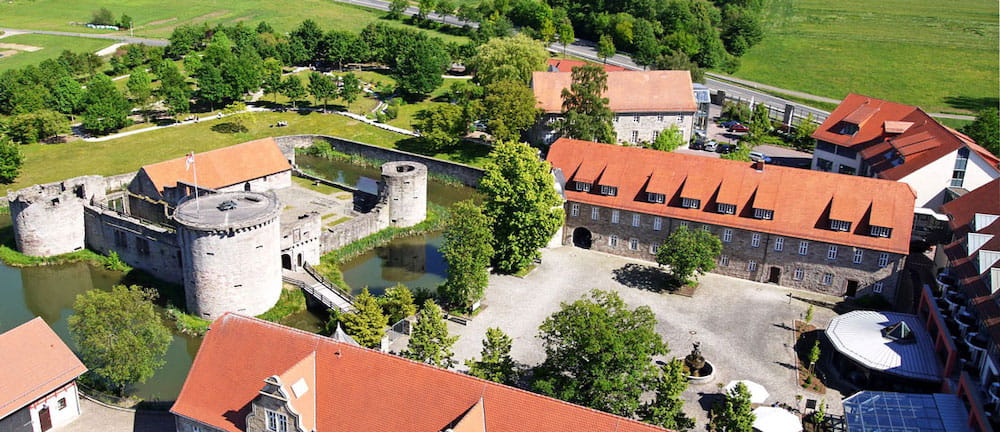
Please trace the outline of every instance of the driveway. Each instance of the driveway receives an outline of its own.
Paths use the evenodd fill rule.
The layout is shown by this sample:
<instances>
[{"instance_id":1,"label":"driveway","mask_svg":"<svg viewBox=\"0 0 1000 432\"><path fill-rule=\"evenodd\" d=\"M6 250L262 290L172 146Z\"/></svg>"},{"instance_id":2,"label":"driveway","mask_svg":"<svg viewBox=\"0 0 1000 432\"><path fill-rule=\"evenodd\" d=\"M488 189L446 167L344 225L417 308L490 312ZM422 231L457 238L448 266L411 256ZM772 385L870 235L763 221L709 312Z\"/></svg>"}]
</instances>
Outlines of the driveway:
<instances>
[{"instance_id":1,"label":"driveway","mask_svg":"<svg viewBox=\"0 0 1000 432\"><path fill-rule=\"evenodd\" d=\"M813 154L796 150L788 147L768 145L760 145L753 149L772 158L772 163L777 165L809 169ZM736 144L744 133L729 132L715 121L719 118L721 111L721 106L712 104L709 110L710 121L706 133L708 139L723 144ZM703 150L695 150L684 146L674 151L678 153L715 158L720 158L720 154Z\"/></svg>"},{"instance_id":2,"label":"driveway","mask_svg":"<svg viewBox=\"0 0 1000 432\"><path fill-rule=\"evenodd\" d=\"M460 337L454 348L457 360L478 358L487 327L499 327L513 338L512 356L520 363L534 366L545 359L544 347L536 336L543 320L559 309L562 302L574 302L593 289L616 291L630 307L649 306L658 319L657 331L669 345L671 356L683 357L689 353L693 342L700 341L704 356L716 366L716 378L708 384L690 387L684 395L687 402L684 409L702 425L707 421L707 404L719 392L717 384L737 379L749 379L764 385L772 395L766 402L784 402L795 406L797 394L814 399L824 398L831 406L828 412L841 413L840 395L831 390L821 397L804 391L796 383L790 326L809 307L804 298L833 304L837 298L708 273L700 277L701 285L691 298L648 290L649 278L658 274L654 264L567 246L544 251L541 265L524 278L492 275L484 303L486 307L467 327L449 322L449 332ZM827 308L816 308L813 324L824 328L835 314Z\"/></svg>"},{"instance_id":3,"label":"driveway","mask_svg":"<svg viewBox=\"0 0 1000 432\"><path fill-rule=\"evenodd\" d=\"M57 432L169 432L175 431L175 422L173 416L167 412L142 411L138 412L111 408L101 405L81 396L80 400L81 406L81 416L69 424L53 430Z\"/></svg>"}]
</instances>

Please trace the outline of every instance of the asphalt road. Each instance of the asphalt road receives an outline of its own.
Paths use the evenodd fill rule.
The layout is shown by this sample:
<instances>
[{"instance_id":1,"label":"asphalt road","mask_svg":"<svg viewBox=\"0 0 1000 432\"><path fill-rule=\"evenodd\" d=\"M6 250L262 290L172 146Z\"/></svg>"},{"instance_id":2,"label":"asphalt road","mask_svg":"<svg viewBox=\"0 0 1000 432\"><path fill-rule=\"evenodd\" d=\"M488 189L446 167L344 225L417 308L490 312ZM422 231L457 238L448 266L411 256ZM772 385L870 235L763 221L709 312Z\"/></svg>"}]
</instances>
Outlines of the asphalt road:
<instances>
[{"instance_id":1,"label":"asphalt road","mask_svg":"<svg viewBox=\"0 0 1000 432\"><path fill-rule=\"evenodd\" d=\"M139 38L116 34L99 34L87 33L65 32L54 31L32 30L5 28L0 28L6 36L18 34L36 34L62 36L79 37L111 40L134 44L141 44L151 46L167 46L170 41L163 39L159 39Z\"/></svg>"}]
</instances>

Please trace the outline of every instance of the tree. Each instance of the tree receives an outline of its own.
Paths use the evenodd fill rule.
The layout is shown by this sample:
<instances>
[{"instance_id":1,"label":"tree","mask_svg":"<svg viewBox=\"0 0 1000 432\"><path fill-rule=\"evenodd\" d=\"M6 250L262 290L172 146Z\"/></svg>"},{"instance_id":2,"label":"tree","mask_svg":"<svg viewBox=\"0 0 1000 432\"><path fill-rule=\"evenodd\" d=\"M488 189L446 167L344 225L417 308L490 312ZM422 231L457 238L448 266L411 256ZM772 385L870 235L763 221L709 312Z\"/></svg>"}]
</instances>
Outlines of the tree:
<instances>
[{"instance_id":1,"label":"tree","mask_svg":"<svg viewBox=\"0 0 1000 432\"><path fill-rule=\"evenodd\" d=\"M656 37L654 28L652 23L644 19L638 19L635 24L632 43L633 47L632 59L638 64L645 67L655 64L660 54L661 46Z\"/></svg>"},{"instance_id":2,"label":"tree","mask_svg":"<svg viewBox=\"0 0 1000 432\"><path fill-rule=\"evenodd\" d=\"M444 20L455 12L455 4L450 0L437 0L437 3L434 9L435 12Z\"/></svg>"},{"instance_id":3,"label":"tree","mask_svg":"<svg viewBox=\"0 0 1000 432\"><path fill-rule=\"evenodd\" d=\"M795 145L800 149L809 150L815 148L815 140L812 135L818 127L815 121L813 114L810 111L805 118L801 120L795 129L794 136Z\"/></svg>"},{"instance_id":4,"label":"tree","mask_svg":"<svg viewBox=\"0 0 1000 432\"><path fill-rule=\"evenodd\" d=\"M814 372L815 363L819 360L821 353L820 345L820 341L817 339L811 349L808 355L810 374Z\"/></svg>"},{"instance_id":5,"label":"tree","mask_svg":"<svg viewBox=\"0 0 1000 432\"><path fill-rule=\"evenodd\" d=\"M327 76L319 72L314 71L309 74L309 81L308 88L309 92L313 97L315 102L318 103L322 99L325 113L328 99L337 96L338 90L337 85Z\"/></svg>"},{"instance_id":6,"label":"tree","mask_svg":"<svg viewBox=\"0 0 1000 432\"><path fill-rule=\"evenodd\" d=\"M400 283L392 287L386 289L383 296L379 298L379 302L384 312L388 317L389 324L393 324L416 313L416 308L412 292L404 285Z\"/></svg>"},{"instance_id":7,"label":"tree","mask_svg":"<svg viewBox=\"0 0 1000 432\"><path fill-rule=\"evenodd\" d=\"M563 47L565 55L566 51L567 45L575 41L575 34L574 29L571 22L568 17L558 23L557 30L558 38Z\"/></svg>"},{"instance_id":8,"label":"tree","mask_svg":"<svg viewBox=\"0 0 1000 432\"><path fill-rule=\"evenodd\" d=\"M289 34L289 42L298 45L302 48L302 53L308 58L304 61L313 62L322 60L318 49L324 37L324 34L315 21L311 19L307 19L300 23L298 27Z\"/></svg>"},{"instance_id":9,"label":"tree","mask_svg":"<svg viewBox=\"0 0 1000 432\"><path fill-rule=\"evenodd\" d=\"M535 106L536 100L533 91L523 84L518 82L507 80L503 80L492 83L485 88L485 97L482 103L487 129L495 140L507 141L520 139L523 133L534 124L540 114L540 110Z\"/></svg>"},{"instance_id":10,"label":"tree","mask_svg":"<svg viewBox=\"0 0 1000 432\"><path fill-rule=\"evenodd\" d=\"M198 85L197 97L210 105L210 109L214 110L214 105L223 103L229 96L232 92L230 85L223 78L220 68L212 64L207 63L200 69L197 81Z\"/></svg>"},{"instance_id":11,"label":"tree","mask_svg":"<svg viewBox=\"0 0 1000 432\"><path fill-rule=\"evenodd\" d=\"M492 222L494 256L492 262L497 272L511 274L526 268L539 256L539 249L545 246L562 224L564 216L561 206L561 199L554 189L554 179L549 171L548 164L538 158L536 151L526 144L514 142L498 142L490 155L490 160L486 163L484 177L480 180L479 189L484 195L484 212Z\"/></svg>"},{"instance_id":12,"label":"tree","mask_svg":"<svg viewBox=\"0 0 1000 432\"><path fill-rule=\"evenodd\" d=\"M469 375L495 382L512 386L518 380L518 373L516 364L510 354L512 343L512 339L499 328L489 328L486 333L486 337L483 341L483 347L481 351L481 360L469 360L465 363L469 368Z\"/></svg>"},{"instance_id":13,"label":"tree","mask_svg":"<svg viewBox=\"0 0 1000 432\"><path fill-rule=\"evenodd\" d=\"M750 154L755 146L760 143L759 138L748 134L741 138L741 139L734 151L721 155L720 158L723 159L744 162L751 162Z\"/></svg>"},{"instance_id":14,"label":"tree","mask_svg":"<svg viewBox=\"0 0 1000 432\"><path fill-rule=\"evenodd\" d=\"M810 304L804 316L804 321L806 325L810 324L813 318L814 312L814 305Z\"/></svg>"},{"instance_id":15,"label":"tree","mask_svg":"<svg viewBox=\"0 0 1000 432\"><path fill-rule=\"evenodd\" d=\"M57 81L52 89L50 104L55 110L64 114L72 114L77 112L80 106L84 91L76 80L68 76L63 76Z\"/></svg>"},{"instance_id":16,"label":"tree","mask_svg":"<svg viewBox=\"0 0 1000 432\"><path fill-rule=\"evenodd\" d=\"M694 420L686 416L683 411L684 400L680 396L688 387L687 374L684 370L684 365L682 360L675 358L662 366L655 387L655 399L642 406L641 417L645 422L676 431L685 431L695 427Z\"/></svg>"},{"instance_id":17,"label":"tree","mask_svg":"<svg viewBox=\"0 0 1000 432\"><path fill-rule=\"evenodd\" d=\"M418 0L418 11L417 18L423 20L427 20L428 16L434 9L436 5L436 0Z\"/></svg>"},{"instance_id":18,"label":"tree","mask_svg":"<svg viewBox=\"0 0 1000 432\"><path fill-rule=\"evenodd\" d=\"M23 156L18 145L13 142L10 138L0 134L0 183L8 184L13 182L19 174L21 166L23 163Z\"/></svg>"},{"instance_id":19,"label":"tree","mask_svg":"<svg viewBox=\"0 0 1000 432\"><path fill-rule=\"evenodd\" d=\"M131 73L126 86L132 99L139 104L143 104L147 101L151 94L151 76L142 69L138 69Z\"/></svg>"},{"instance_id":20,"label":"tree","mask_svg":"<svg viewBox=\"0 0 1000 432\"><path fill-rule=\"evenodd\" d=\"M683 134L679 127L675 124L671 124L657 135L657 136L650 147L657 150L664 151L672 151L684 144Z\"/></svg>"},{"instance_id":21,"label":"tree","mask_svg":"<svg viewBox=\"0 0 1000 432\"><path fill-rule=\"evenodd\" d=\"M978 113L976 119L971 123L962 128L961 131L995 155L1000 155L1000 114L995 106L984 109Z\"/></svg>"},{"instance_id":22,"label":"tree","mask_svg":"<svg viewBox=\"0 0 1000 432\"><path fill-rule=\"evenodd\" d=\"M362 92L360 79L352 73L348 73L341 78L341 86L339 90L339 96L349 105L355 101L360 96Z\"/></svg>"},{"instance_id":23,"label":"tree","mask_svg":"<svg viewBox=\"0 0 1000 432\"><path fill-rule=\"evenodd\" d=\"M74 305L74 314L68 318L69 329L80 351L83 362L87 367L119 393L123 393L128 385L144 382L154 374L156 370L164 364L164 357L172 338L171 334L155 311L153 301L157 296L155 291L136 286L117 285L111 291L91 290L77 296Z\"/></svg>"},{"instance_id":24,"label":"tree","mask_svg":"<svg viewBox=\"0 0 1000 432\"><path fill-rule=\"evenodd\" d=\"M746 386L741 382L725 394L724 400L716 404L711 413L711 426L715 431L724 432L752 432L752 425L755 419L755 416L752 411L752 405L750 399L750 393Z\"/></svg>"},{"instance_id":25,"label":"tree","mask_svg":"<svg viewBox=\"0 0 1000 432\"><path fill-rule=\"evenodd\" d=\"M600 58L607 64L607 58L615 56L616 50L613 40L611 36L607 34L602 34L598 42L597 53Z\"/></svg>"},{"instance_id":26,"label":"tree","mask_svg":"<svg viewBox=\"0 0 1000 432\"><path fill-rule=\"evenodd\" d=\"M444 234L444 242L440 250L448 265L448 276L439 291L447 305L464 310L469 310L473 304L481 299L488 284L488 267L494 251L491 245L492 236L489 219L475 202L469 200L456 203L452 208L449 222Z\"/></svg>"},{"instance_id":27,"label":"tree","mask_svg":"<svg viewBox=\"0 0 1000 432\"><path fill-rule=\"evenodd\" d=\"M453 356L452 347L458 337L449 337L442 309L429 298L422 307L417 321L413 328L407 347L401 354L403 357L422 362L442 368L451 368L455 363Z\"/></svg>"},{"instance_id":28,"label":"tree","mask_svg":"<svg viewBox=\"0 0 1000 432\"><path fill-rule=\"evenodd\" d=\"M290 75L282 81L282 86L281 93L291 100L293 105L293 109L297 108L297 102L303 99L306 95L306 91L298 77L294 75Z\"/></svg>"},{"instance_id":29,"label":"tree","mask_svg":"<svg viewBox=\"0 0 1000 432\"><path fill-rule=\"evenodd\" d=\"M723 104L721 115L725 118L745 123L750 121L751 115L751 110L749 105L744 102L736 102L727 100Z\"/></svg>"},{"instance_id":30,"label":"tree","mask_svg":"<svg viewBox=\"0 0 1000 432\"><path fill-rule=\"evenodd\" d=\"M388 318L384 313L376 298L365 287L359 295L355 297L354 306L354 311L341 314L340 321L345 331L355 339L359 344L368 348L376 349L380 347L388 322Z\"/></svg>"},{"instance_id":31,"label":"tree","mask_svg":"<svg viewBox=\"0 0 1000 432\"><path fill-rule=\"evenodd\" d=\"M326 60L337 64L340 71L344 62L351 62L359 60L362 54L361 42L357 34L344 31L330 31L325 37L323 43L326 53Z\"/></svg>"},{"instance_id":32,"label":"tree","mask_svg":"<svg viewBox=\"0 0 1000 432\"><path fill-rule=\"evenodd\" d=\"M687 54L682 51L673 51L668 54L658 56L654 64L655 69L668 70L687 70L690 72L692 81L697 82L704 82L704 70L696 63L689 58Z\"/></svg>"},{"instance_id":33,"label":"tree","mask_svg":"<svg viewBox=\"0 0 1000 432\"><path fill-rule=\"evenodd\" d=\"M7 134L13 139L23 144L35 143L39 141L43 141L61 134L70 132L70 123L66 116L58 112L46 109L16 115L9 118L7 122Z\"/></svg>"},{"instance_id":34,"label":"tree","mask_svg":"<svg viewBox=\"0 0 1000 432\"><path fill-rule=\"evenodd\" d=\"M229 104L221 110L221 114L225 115L228 120L228 123L232 125L233 132L246 132L250 126L253 126L256 118L249 112L246 104L238 101Z\"/></svg>"},{"instance_id":35,"label":"tree","mask_svg":"<svg viewBox=\"0 0 1000 432\"><path fill-rule=\"evenodd\" d=\"M108 75L98 74L88 83L84 98L85 109L82 116L83 127L98 133L105 133L125 126L128 122L128 116L131 110L132 106L115 86Z\"/></svg>"},{"instance_id":36,"label":"tree","mask_svg":"<svg viewBox=\"0 0 1000 432\"><path fill-rule=\"evenodd\" d=\"M409 5L409 0L391 0L389 8L389 15L388 13L390 19L399 19L402 17L403 13Z\"/></svg>"},{"instance_id":37,"label":"tree","mask_svg":"<svg viewBox=\"0 0 1000 432\"><path fill-rule=\"evenodd\" d=\"M669 236L658 250L656 260L658 264L670 266L670 275L678 282L684 284L692 283L691 278L695 273L702 274L715 268L715 258L722 252L722 244L719 238L704 230L692 230L685 226L681 226Z\"/></svg>"},{"instance_id":38,"label":"tree","mask_svg":"<svg viewBox=\"0 0 1000 432\"><path fill-rule=\"evenodd\" d=\"M277 94L281 92L282 78L282 67L281 62L273 58L268 58L263 62L262 81L262 89L265 95L267 94L271 94L275 96L275 104L277 101Z\"/></svg>"},{"instance_id":39,"label":"tree","mask_svg":"<svg viewBox=\"0 0 1000 432\"><path fill-rule=\"evenodd\" d=\"M421 135L421 140L423 144L423 149L426 153L433 154L457 144L462 136L468 131L468 126L462 114L462 107L450 104L435 104L418 112L415 117L414 127Z\"/></svg>"},{"instance_id":40,"label":"tree","mask_svg":"<svg viewBox=\"0 0 1000 432\"><path fill-rule=\"evenodd\" d=\"M548 55L543 45L524 34L519 34L512 37L494 38L479 47L476 55L469 60L469 67L475 71L475 78L480 84L485 86L501 80L511 80L526 84L531 80L532 72L545 70Z\"/></svg>"},{"instance_id":41,"label":"tree","mask_svg":"<svg viewBox=\"0 0 1000 432\"><path fill-rule=\"evenodd\" d=\"M769 115L769 109L764 103L757 103L753 108L749 126L749 135L756 139L760 139L766 135L771 131L772 127L771 121Z\"/></svg>"},{"instance_id":42,"label":"tree","mask_svg":"<svg viewBox=\"0 0 1000 432\"><path fill-rule=\"evenodd\" d=\"M93 12L92 15L91 24L100 25L115 25L114 14L108 9L103 7L98 10Z\"/></svg>"},{"instance_id":43,"label":"tree","mask_svg":"<svg viewBox=\"0 0 1000 432\"><path fill-rule=\"evenodd\" d=\"M612 122L614 118L614 114L608 106L609 100L602 96L607 89L607 74L599 65L588 65L573 68L572 75L572 83L570 89L562 89L562 102L563 118L556 123L556 127L563 136L576 139L612 143L616 141Z\"/></svg>"},{"instance_id":44,"label":"tree","mask_svg":"<svg viewBox=\"0 0 1000 432\"><path fill-rule=\"evenodd\" d=\"M535 390L546 395L625 417L632 417L640 410L642 393L653 387L657 381L658 371L652 361L654 356L667 354L667 347L655 329L656 317L648 306L630 309L615 292L594 290L585 298L569 304L563 303L560 309L542 323L538 336L545 346L546 358L536 371L536 381L532 384Z\"/></svg>"},{"instance_id":45,"label":"tree","mask_svg":"<svg viewBox=\"0 0 1000 432\"><path fill-rule=\"evenodd\" d=\"M394 73L400 91L410 96L421 96L429 94L443 84L443 75L450 62L450 57L439 39L432 39L425 37L420 37L409 50L397 57Z\"/></svg>"},{"instance_id":46,"label":"tree","mask_svg":"<svg viewBox=\"0 0 1000 432\"><path fill-rule=\"evenodd\" d=\"M124 29L131 28L133 24L133 19L128 15L123 13L116 23L116 26Z\"/></svg>"}]
</instances>

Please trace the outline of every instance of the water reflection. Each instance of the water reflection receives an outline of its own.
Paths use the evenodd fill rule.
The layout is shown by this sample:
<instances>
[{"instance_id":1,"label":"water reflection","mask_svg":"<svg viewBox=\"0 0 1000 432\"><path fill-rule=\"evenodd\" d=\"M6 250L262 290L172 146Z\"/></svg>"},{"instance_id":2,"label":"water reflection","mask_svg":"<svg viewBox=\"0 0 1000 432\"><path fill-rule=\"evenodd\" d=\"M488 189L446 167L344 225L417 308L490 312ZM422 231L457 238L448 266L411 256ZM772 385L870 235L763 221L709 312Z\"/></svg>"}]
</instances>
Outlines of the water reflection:
<instances>
[{"instance_id":1,"label":"water reflection","mask_svg":"<svg viewBox=\"0 0 1000 432\"><path fill-rule=\"evenodd\" d=\"M402 283L412 289L423 288L434 290L447 276L447 265L439 250L443 240L441 233L428 234L398 239L385 246L361 255L345 263L341 267L346 282L351 286L354 293L359 293L363 287L368 286L373 295L381 295L386 288Z\"/></svg>"}]
</instances>

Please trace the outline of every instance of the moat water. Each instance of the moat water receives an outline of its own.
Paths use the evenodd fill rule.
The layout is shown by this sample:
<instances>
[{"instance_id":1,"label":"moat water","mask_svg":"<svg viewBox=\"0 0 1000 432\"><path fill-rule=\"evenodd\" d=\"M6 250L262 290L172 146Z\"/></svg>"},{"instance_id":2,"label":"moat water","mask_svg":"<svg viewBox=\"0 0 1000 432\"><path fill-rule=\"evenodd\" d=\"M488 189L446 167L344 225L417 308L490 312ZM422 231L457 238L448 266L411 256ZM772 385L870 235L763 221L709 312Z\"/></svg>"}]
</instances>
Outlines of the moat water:
<instances>
[{"instance_id":1,"label":"moat water","mask_svg":"<svg viewBox=\"0 0 1000 432\"><path fill-rule=\"evenodd\" d=\"M41 316L68 345L75 348L68 329L67 319L71 314L76 295L93 289L108 290L121 282L124 274L81 263L21 268L9 267L0 262L0 333L5 332L37 316ZM355 258L342 266L345 279L356 293L367 285L373 294L381 294L386 288L402 283L413 289L424 287L432 290L445 279L447 267L439 251L442 239L440 232L400 239ZM172 400L178 395L202 340L175 331L166 355L166 363L146 383L135 385L134 394L145 399ZM380 171L376 168L364 168L346 163L305 156L298 156L299 165L332 180L356 186L365 191L376 192ZM472 196L474 189L447 185L431 180L428 184L430 201L445 206ZM304 311L287 318L286 324L309 331L319 331L323 318L311 311ZM0 229L7 229L11 223L9 215L0 215ZM164 316L164 321L172 331L173 323Z\"/></svg>"}]
</instances>

